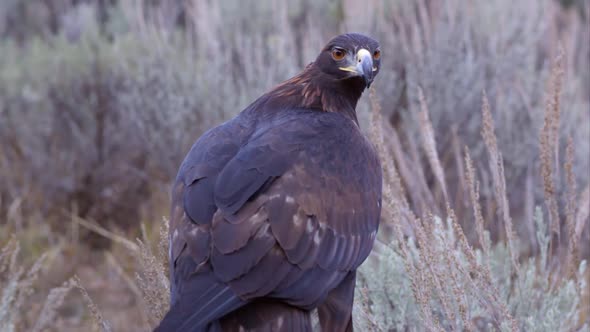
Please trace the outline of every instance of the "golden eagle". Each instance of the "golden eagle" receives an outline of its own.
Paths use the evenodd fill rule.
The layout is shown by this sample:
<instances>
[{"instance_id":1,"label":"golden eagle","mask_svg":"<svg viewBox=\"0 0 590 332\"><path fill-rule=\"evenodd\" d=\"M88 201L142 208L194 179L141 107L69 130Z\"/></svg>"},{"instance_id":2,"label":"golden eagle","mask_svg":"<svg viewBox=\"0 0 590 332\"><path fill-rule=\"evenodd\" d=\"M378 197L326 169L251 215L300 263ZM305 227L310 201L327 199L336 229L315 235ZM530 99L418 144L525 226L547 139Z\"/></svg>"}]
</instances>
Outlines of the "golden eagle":
<instances>
[{"instance_id":1,"label":"golden eagle","mask_svg":"<svg viewBox=\"0 0 590 332\"><path fill-rule=\"evenodd\" d=\"M381 207L382 177L378 155L370 142L360 131L355 109L362 92L370 85L380 69L380 48L377 41L364 35L352 33L335 37L323 48L317 59L296 76L280 84L259 98L234 118L208 131L196 141L180 167L172 192L170 243L171 307L156 331L311 331L310 311L317 308L322 331L352 331L352 311L356 269L369 255L378 229Z\"/></svg>"}]
</instances>

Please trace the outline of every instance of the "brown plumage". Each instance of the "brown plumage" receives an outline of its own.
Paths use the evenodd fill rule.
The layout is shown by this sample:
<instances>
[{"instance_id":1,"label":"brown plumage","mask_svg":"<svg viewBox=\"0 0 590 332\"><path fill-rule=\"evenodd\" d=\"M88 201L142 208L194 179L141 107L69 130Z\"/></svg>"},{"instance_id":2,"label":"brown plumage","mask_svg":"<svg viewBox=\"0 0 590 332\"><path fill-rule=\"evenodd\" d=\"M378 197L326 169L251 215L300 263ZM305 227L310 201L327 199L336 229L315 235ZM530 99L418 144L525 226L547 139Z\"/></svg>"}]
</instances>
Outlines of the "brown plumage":
<instances>
[{"instance_id":1,"label":"brown plumage","mask_svg":"<svg viewBox=\"0 0 590 332\"><path fill-rule=\"evenodd\" d=\"M333 38L316 59L298 75L263 95L233 119L206 132L194 145L181 165L172 193L170 233L171 308L156 331L306 331L311 329L310 310L317 308L323 331L352 331L352 308L356 269L369 255L377 231L381 206L381 167L373 146L360 132L355 110L358 99L379 71L380 61L379 45L374 39L358 34L346 34Z\"/></svg>"}]
</instances>

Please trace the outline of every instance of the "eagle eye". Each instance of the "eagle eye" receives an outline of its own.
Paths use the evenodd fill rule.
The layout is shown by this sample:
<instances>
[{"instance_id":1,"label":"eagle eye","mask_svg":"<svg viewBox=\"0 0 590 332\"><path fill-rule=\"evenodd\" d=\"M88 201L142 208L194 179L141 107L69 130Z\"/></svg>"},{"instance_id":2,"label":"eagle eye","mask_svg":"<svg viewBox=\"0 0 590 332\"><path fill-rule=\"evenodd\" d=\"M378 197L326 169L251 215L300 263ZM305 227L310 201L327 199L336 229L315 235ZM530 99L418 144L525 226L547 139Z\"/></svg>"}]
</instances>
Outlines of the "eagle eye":
<instances>
[{"instance_id":1,"label":"eagle eye","mask_svg":"<svg viewBox=\"0 0 590 332\"><path fill-rule=\"evenodd\" d=\"M344 49L338 48L334 48L331 53L333 59L337 61L338 61L342 60L345 56L346 55L346 51Z\"/></svg>"},{"instance_id":2,"label":"eagle eye","mask_svg":"<svg viewBox=\"0 0 590 332\"><path fill-rule=\"evenodd\" d=\"M375 50L373 54L374 61L375 60L379 60L381 56L381 51L379 50Z\"/></svg>"}]
</instances>

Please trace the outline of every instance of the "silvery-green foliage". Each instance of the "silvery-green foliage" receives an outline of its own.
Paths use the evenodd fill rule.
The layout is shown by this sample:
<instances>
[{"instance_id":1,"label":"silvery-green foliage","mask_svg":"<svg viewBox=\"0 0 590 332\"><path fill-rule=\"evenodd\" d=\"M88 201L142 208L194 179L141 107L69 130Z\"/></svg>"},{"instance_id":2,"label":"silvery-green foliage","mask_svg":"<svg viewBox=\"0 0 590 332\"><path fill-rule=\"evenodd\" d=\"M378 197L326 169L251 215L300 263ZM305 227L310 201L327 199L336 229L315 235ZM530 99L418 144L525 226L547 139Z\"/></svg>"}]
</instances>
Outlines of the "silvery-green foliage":
<instances>
[{"instance_id":1,"label":"silvery-green foliage","mask_svg":"<svg viewBox=\"0 0 590 332\"><path fill-rule=\"evenodd\" d=\"M465 328L458 311L459 299L454 291L453 283L458 280L462 301L467 304L467 319L478 330L511 330L510 322L496 318L482 294L493 289L497 290L499 300L507 309L516 322L519 329L525 331L570 331L575 330L588 331L588 325L580 326L579 318L581 301L586 288L584 276L586 261L580 263L575 279L559 278L546 264L548 244L547 226L538 207L535 221L541 253L522 262L516 272L512 266L509 252L505 244L498 244L492 247L489 257L485 257L480 250L476 251L479 266L489 264L492 282L491 289L482 289L475 287L474 278L464 272L470 269L465 254L457 243L457 237L449 223L435 217L429 244L435 258L433 269L442 271L441 288L451 294L448 311L443 306L440 294L434 289L427 308L439 321L441 328L450 331ZM412 286L411 276L406 269L407 263L398 249L400 243L394 242L387 244L378 242L369 259L358 271L356 301L366 301L364 305L357 304L355 309L355 325L365 330L390 331L422 331L426 329ZM417 247L411 239L405 240L410 251L409 261L416 267L423 258L420 254L421 248ZM458 259L458 265L446 264L443 257L448 254ZM450 321L447 312L455 313L455 319ZM364 290L367 296L361 296ZM423 287L428 284L419 284Z\"/></svg>"},{"instance_id":2,"label":"silvery-green foliage","mask_svg":"<svg viewBox=\"0 0 590 332\"><path fill-rule=\"evenodd\" d=\"M404 260L396 249L395 243L386 244L377 242L373 253L366 263L361 266L357 273L357 293L354 302L365 301L359 292L366 290L369 301L367 306L372 317L382 326L400 331L409 326L417 327L420 318L418 308L415 302L411 287L410 281L404 267ZM414 253L417 249L411 240L409 240ZM355 318L363 317L361 313L356 313Z\"/></svg>"}]
</instances>

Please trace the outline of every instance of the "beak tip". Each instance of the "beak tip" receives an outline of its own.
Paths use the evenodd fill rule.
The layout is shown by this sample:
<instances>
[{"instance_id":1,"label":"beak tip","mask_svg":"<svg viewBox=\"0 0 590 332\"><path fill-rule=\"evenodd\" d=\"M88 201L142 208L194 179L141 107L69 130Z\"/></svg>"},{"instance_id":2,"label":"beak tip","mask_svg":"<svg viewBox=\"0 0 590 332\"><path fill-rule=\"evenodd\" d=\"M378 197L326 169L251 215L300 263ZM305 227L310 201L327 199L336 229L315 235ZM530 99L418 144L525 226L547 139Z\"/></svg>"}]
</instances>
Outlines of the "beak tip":
<instances>
[{"instance_id":1,"label":"beak tip","mask_svg":"<svg viewBox=\"0 0 590 332\"><path fill-rule=\"evenodd\" d=\"M371 53L367 49L362 49L358 51L357 56L358 62L357 66L357 70L362 76L364 80L366 87L370 87L374 77L373 68L373 61Z\"/></svg>"},{"instance_id":2,"label":"beak tip","mask_svg":"<svg viewBox=\"0 0 590 332\"><path fill-rule=\"evenodd\" d=\"M367 87L368 88L371 84L374 78L374 74L372 70L372 63L368 65L370 66L363 66L362 76L364 80ZM368 69L366 68L369 67Z\"/></svg>"},{"instance_id":3,"label":"beak tip","mask_svg":"<svg viewBox=\"0 0 590 332\"><path fill-rule=\"evenodd\" d=\"M363 77L364 79L364 81L367 89L370 88L371 85L373 80L371 79L373 78L369 78L365 76Z\"/></svg>"}]
</instances>

